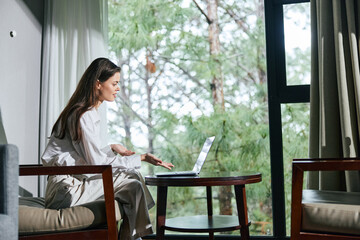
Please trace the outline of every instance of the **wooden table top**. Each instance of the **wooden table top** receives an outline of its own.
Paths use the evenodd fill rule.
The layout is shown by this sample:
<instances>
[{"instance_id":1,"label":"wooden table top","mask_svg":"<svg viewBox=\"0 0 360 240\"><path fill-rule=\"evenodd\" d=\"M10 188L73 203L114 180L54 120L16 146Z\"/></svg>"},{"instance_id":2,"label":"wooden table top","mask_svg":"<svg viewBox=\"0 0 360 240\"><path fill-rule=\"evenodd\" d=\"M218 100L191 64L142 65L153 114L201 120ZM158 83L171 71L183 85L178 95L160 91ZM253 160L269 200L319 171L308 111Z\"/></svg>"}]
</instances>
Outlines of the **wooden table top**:
<instances>
[{"instance_id":1,"label":"wooden table top","mask_svg":"<svg viewBox=\"0 0 360 240\"><path fill-rule=\"evenodd\" d=\"M254 183L261 182L262 178L261 173L248 172L244 171L242 172L202 172L197 176L174 176L168 177L146 176L145 178L146 184L152 186L215 186L238 185L242 185Z\"/></svg>"}]
</instances>

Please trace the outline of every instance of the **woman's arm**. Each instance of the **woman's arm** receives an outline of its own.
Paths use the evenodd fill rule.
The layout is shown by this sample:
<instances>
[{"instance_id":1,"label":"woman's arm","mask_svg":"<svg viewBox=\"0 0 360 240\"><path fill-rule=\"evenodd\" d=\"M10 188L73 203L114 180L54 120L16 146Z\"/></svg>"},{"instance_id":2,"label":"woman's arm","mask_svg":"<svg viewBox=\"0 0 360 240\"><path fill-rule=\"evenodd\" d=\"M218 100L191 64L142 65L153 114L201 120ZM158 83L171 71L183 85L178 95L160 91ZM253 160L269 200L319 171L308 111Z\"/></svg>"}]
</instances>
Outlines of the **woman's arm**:
<instances>
[{"instance_id":1,"label":"woman's arm","mask_svg":"<svg viewBox=\"0 0 360 240\"><path fill-rule=\"evenodd\" d=\"M132 151L127 149L127 148L120 144L111 144L110 146L112 150L115 154L117 153L121 155L122 156L130 156L136 153Z\"/></svg>"},{"instance_id":2,"label":"woman's arm","mask_svg":"<svg viewBox=\"0 0 360 240\"><path fill-rule=\"evenodd\" d=\"M160 166L169 169L170 171L173 166L174 168L174 165L170 163L164 162L152 154L148 153L141 155L141 161L145 161L156 166Z\"/></svg>"},{"instance_id":3,"label":"woman's arm","mask_svg":"<svg viewBox=\"0 0 360 240\"><path fill-rule=\"evenodd\" d=\"M82 134L82 138L78 144L79 152L84 158L87 164L96 165L109 164L114 167L123 168L140 168L141 164L140 155L120 156L113 153L110 146L107 147L108 151L105 151L100 148L101 145L100 140L100 120L96 111L97 110L90 110L85 112L80 119L80 123Z\"/></svg>"},{"instance_id":4,"label":"woman's arm","mask_svg":"<svg viewBox=\"0 0 360 240\"><path fill-rule=\"evenodd\" d=\"M113 151L108 154L100 149L99 124L100 120L97 115L97 112L89 111L84 113L80 120L80 123L82 131L82 139L81 141L82 151L86 161L90 164L98 165L105 164L110 164L114 167L127 168L141 168L141 161L147 162L156 166L160 166L169 169L175 166L170 163L164 162L152 154L148 153L140 155L135 155L134 152L127 149L123 146L119 144L113 144L107 147ZM114 154L113 150L121 155L125 155L126 156L121 156Z\"/></svg>"}]
</instances>

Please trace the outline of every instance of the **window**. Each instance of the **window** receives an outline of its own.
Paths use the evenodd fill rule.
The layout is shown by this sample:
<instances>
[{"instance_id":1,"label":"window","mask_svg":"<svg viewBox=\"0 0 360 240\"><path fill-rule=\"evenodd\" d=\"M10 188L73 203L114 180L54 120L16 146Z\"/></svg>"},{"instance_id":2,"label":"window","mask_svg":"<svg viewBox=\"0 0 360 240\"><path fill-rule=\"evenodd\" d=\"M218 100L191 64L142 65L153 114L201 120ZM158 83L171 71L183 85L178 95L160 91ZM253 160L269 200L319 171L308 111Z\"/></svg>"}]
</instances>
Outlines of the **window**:
<instances>
[{"instance_id":1,"label":"window","mask_svg":"<svg viewBox=\"0 0 360 240\"><path fill-rule=\"evenodd\" d=\"M294 103L290 104L281 104L282 128L283 150L284 161L283 165L284 171L284 180L285 202L286 224L286 233L289 237L290 233L291 217L291 197L292 175L292 160L295 158L308 158L309 129L309 115L310 107L309 103Z\"/></svg>"},{"instance_id":2,"label":"window","mask_svg":"<svg viewBox=\"0 0 360 240\"><path fill-rule=\"evenodd\" d=\"M284 32L285 44L286 66L286 75L287 85L295 85L310 84L310 43L311 39L310 34L310 3L298 3L296 4L291 4L283 5L284 19Z\"/></svg>"},{"instance_id":3,"label":"window","mask_svg":"<svg viewBox=\"0 0 360 240\"><path fill-rule=\"evenodd\" d=\"M310 3L300 3L283 5L284 21L285 54L286 60L286 80L287 86L292 85L303 85L310 84L310 55L311 57L310 48L311 35L310 28ZM281 105L282 127L284 176L286 231L286 235L290 236L291 202L291 189L292 171L291 164L293 158L308 158L309 131L310 113L310 105L307 103L285 103Z\"/></svg>"},{"instance_id":4,"label":"window","mask_svg":"<svg viewBox=\"0 0 360 240\"><path fill-rule=\"evenodd\" d=\"M308 143L308 133L305 128L309 123L309 108L310 88L309 84L310 68L310 49L309 45L310 33L309 20L310 12L309 1L295 0L286 0L278 1L265 1L267 59L268 69L269 118L272 186L273 198L273 207L274 237L282 238L290 234L290 205L291 195L290 191L291 185L291 176L288 175L291 171L291 162L293 158L297 158L306 157L308 153L306 147ZM300 34L307 37L300 44L296 44L297 40L291 40L291 38ZM295 148L294 141L300 141ZM300 21L299 13L302 17Z\"/></svg>"},{"instance_id":5,"label":"window","mask_svg":"<svg viewBox=\"0 0 360 240\"><path fill-rule=\"evenodd\" d=\"M249 218L252 223L250 230L252 236L270 235L277 237L286 235L285 217L284 174L288 160L283 162L283 155L287 158L288 144L282 140L290 136L291 121L297 117L300 111L306 111L308 105L297 106L295 102L308 102L309 93L307 55L300 47L287 47L286 54L282 55L285 51L284 24L296 24L305 11L274 1L216 1L215 11L209 13L206 1L177 0L173 1L111 0L109 4L109 46L110 58L122 67L121 91L115 103L108 105L109 133L113 142L120 142L137 152L153 152L164 160L169 160L175 164L177 170L186 170L193 164L206 136L217 135L216 141L204 167L204 171L227 171L248 170L262 172L263 182L247 187ZM206 213L205 188L169 188L167 217ZM218 188L213 190L214 214L235 214L232 189ZM145 175L164 170L145 164L141 172ZM281 128L282 121L289 124L287 128ZM218 233L226 236L240 233ZM298 122L296 127L303 127L303 122ZM154 219L155 215L154 208L150 213ZM300 66L296 64L299 59L303 60ZM266 49L265 44L265 20L266 24ZM155 189L150 189L155 197ZM218 25L214 20L218 16ZM294 114L289 116L291 108ZM308 21L302 22L307 27Z\"/></svg>"}]
</instances>

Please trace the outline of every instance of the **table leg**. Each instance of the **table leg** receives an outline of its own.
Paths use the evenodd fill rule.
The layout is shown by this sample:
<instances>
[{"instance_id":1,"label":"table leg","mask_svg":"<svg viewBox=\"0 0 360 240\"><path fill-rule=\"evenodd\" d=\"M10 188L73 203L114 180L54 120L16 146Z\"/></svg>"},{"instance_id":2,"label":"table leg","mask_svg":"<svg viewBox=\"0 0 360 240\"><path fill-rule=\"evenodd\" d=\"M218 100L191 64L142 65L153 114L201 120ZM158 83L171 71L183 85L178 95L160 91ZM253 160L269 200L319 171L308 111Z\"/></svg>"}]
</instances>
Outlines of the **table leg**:
<instances>
[{"instance_id":1,"label":"table leg","mask_svg":"<svg viewBox=\"0 0 360 240\"><path fill-rule=\"evenodd\" d=\"M158 186L157 189L157 207L156 226L156 240L162 240L164 239L165 227L164 229L166 217L167 194L167 186Z\"/></svg>"},{"instance_id":2,"label":"table leg","mask_svg":"<svg viewBox=\"0 0 360 240\"><path fill-rule=\"evenodd\" d=\"M236 199L239 222L241 226L240 232L241 234L241 239L249 239L249 226L247 210L246 193L245 189L245 185L236 185L234 186L235 190Z\"/></svg>"},{"instance_id":3,"label":"table leg","mask_svg":"<svg viewBox=\"0 0 360 240\"><path fill-rule=\"evenodd\" d=\"M212 191L211 186L207 186L206 188L207 192L207 208L208 216L213 216L212 198Z\"/></svg>"},{"instance_id":4,"label":"table leg","mask_svg":"<svg viewBox=\"0 0 360 240\"><path fill-rule=\"evenodd\" d=\"M207 192L207 207L208 217L210 221L213 215L213 211L212 198L212 191L211 186L207 186L206 188ZM209 232L209 240L213 240L214 238L214 232Z\"/></svg>"}]
</instances>

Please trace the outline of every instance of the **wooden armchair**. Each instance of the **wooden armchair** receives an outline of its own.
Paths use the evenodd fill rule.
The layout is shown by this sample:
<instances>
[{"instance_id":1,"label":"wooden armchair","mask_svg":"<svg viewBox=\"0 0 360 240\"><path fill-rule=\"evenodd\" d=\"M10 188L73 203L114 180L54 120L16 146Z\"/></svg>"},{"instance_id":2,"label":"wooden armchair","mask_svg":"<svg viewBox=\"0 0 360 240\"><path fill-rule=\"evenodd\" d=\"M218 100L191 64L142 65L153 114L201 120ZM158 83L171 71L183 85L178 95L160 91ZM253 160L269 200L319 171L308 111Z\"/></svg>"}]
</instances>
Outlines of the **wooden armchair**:
<instances>
[{"instance_id":1,"label":"wooden armchair","mask_svg":"<svg viewBox=\"0 0 360 240\"><path fill-rule=\"evenodd\" d=\"M30 233L19 232L19 238L21 240L29 239L30 240L51 240L56 239L79 240L97 239L102 240L106 239L113 240L118 239L118 234L116 222L115 209L116 203L114 199L114 195L112 173L112 169L111 165L83 166L46 167L41 165L21 165L19 169L19 176L42 175L56 175L79 174L102 174L105 200L101 200L94 204L100 204L100 207L96 205L97 210L92 213L101 215L99 218L106 218L105 224L98 226L83 227L85 229L68 229L62 226L61 229L57 226L57 228L61 230L49 231L42 229L37 232L36 226L42 225L41 223L33 226L28 226L35 217L26 212L29 208L25 205L22 209L21 203L19 209L19 231L22 227L22 223L27 225L27 229L32 229ZM74 214L79 212L73 209L77 207L72 207L65 211L48 209L36 208L37 214L36 213L37 219L42 216L46 219L39 219L45 223L49 221L49 211L55 211L55 222L59 222L64 218L63 214ZM80 210L83 211L90 211L88 206L82 206ZM70 219L82 219L82 216L70 216ZM105 204L105 209L103 208Z\"/></svg>"},{"instance_id":2,"label":"wooden armchair","mask_svg":"<svg viewBox=\"0 0 360 240\"><path fill-rule=\"evenodd\" d=\"M292 181L291 226L291 239L297 240L300 239L310 239L314 240L329 239L360 240L360 193L333 191L309 190L303 190L303 179L304 171L333 171L360 170L360 159L312 159L308 160L300 159L293 160Z\"/></svg>"}]
</instances>

